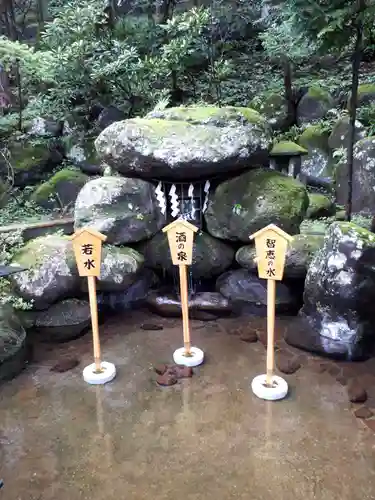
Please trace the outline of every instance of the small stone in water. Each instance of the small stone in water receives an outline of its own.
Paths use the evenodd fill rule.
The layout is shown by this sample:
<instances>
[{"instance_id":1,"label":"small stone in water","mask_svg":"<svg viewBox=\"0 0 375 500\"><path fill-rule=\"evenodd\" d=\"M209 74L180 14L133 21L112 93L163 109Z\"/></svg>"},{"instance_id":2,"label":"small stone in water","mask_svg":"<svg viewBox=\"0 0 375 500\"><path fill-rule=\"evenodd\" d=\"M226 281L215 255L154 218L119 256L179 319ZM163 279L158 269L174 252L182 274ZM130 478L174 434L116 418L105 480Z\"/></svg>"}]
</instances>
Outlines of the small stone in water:
<instances>
[{"instance_id":1,"label":"small stone in water","mask_svg":"<svg viewBox=\"0 0 375 500\"><path fill-rule=\"evenodd\" d=\"M75 367L79 365L80 361L76 358L66 358L68 359L63 359L57 362L50 370L50 371L59 373L63 373L70 370L74 369Z\"/></svg>"}]
</instances>

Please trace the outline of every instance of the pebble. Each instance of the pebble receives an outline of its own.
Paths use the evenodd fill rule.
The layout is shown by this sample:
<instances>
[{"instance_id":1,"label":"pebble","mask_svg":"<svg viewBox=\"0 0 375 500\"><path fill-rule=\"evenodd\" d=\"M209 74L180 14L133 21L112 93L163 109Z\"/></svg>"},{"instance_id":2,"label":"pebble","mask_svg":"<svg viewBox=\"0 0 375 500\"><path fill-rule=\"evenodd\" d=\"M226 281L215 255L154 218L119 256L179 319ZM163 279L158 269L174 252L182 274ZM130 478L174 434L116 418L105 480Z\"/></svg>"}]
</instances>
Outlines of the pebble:
<instances>
[{"instance_id":1,"label":"pebble","mask_svg":"<svg viewBox=\"0 0 375 500\"><path fill-rule=\"evenodd\" d=\"M258 341L258 337L256 331L246 331L248 332L244 332L240 335L240 339L245 342L252 343L254 343Z\"/></svg>"},{"instance_id":2,"label":"pebble","mask_svg":"<svg viewBox=\"0 0 375 500\"><path fill-rule=\"evenodd\" d=\"M159 375L156 380L159 385L164 386L171 386L177 383L177 378L174 373L169 372L165 372L163 375Z\"/></svg>"},{"instance_id":3,"label":"pebble","mask_svg":"<svg viewBox=\"0 0 375 500\"><path fill-rule=\"evenodd\" d=\"M63 373L67 371L71 370L78 366L81 362L76 358L66 358L68 359L63 359L58 361L53 367L51 367L50 371L59 373Z\"/></svg>"},{"instance_id":4,"label":"pebble","mask_svg":"<svg viewBox=\"0 0 375 500\"><path fill-rule=\"evenodd\" d=\"M348 397L350 402L357 403L361 403L366 401L367 399L367 393L363 386L355 379L353 379L349 381L347 388Z\"/></svg>"},{"instance_id":5,"label":"pebble","mask_svg":"<svg viewBox=\"0 0 375 500\"><path fill-rule=\"evenodd\" d=\"M296 372L301 366L301 364L298 358L298 357L291 358L291 357L284 353L281 352L276 354L276 365L277 367L280 371L281 372L285 374L292 374Z\"/></svg>"},{"instance_id":6,"label":"pebble","mask_svg":"<svg viewBox=\"0 0 375 500\"><path fill-rule=\"evenodd\" d=\"M158 331L163 330L163 326L155 324L149 323L145 323L141 325L141 329L142 329L146 331Z\"/></svg>"}]
</instances>

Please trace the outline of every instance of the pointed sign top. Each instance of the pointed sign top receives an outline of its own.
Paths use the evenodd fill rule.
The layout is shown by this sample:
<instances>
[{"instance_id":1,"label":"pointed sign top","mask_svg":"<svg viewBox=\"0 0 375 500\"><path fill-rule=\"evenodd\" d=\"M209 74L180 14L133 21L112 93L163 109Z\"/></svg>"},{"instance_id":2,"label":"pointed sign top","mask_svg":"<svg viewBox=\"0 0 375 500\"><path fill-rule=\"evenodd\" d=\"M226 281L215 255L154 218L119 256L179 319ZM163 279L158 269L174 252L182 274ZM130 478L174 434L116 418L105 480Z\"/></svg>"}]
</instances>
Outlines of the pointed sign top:
<instances>
[{"instance_id":1,"label":"pointed sign top","mask_svg":"<svg viewBox=\"0 0 375 500\"><path fill-rule=\"evenodd\" d=\"M77 238L79 236L85 233L87 233L103 242L106 241L107 237L101 233L95 230L95 229L83 227L75 232L74 234L70 236L70 239L73 240Z\"/></svg>"},{"instance_id":2,"label":"pointed sign top","mask_svg":"<svg viewBox=\"0 0 375 500\"><path fill-rule=\"evenodd\" d=\"M191 231L196 232L198 231L198 228L192 224L187 221L183 219L177 219L171 223L163 228L162 230L163 232L167 232L177 226L183 226L187 229Z\"/></svg>"},{"instance_id":3,"label":"pointed sign top","mask_svg":"<svg viewBox=\"0 0 375 500\"><path fill-rule=\"evenodd\" d=\"M255 239L259 236L269 231L274 232L284 239L288 241L289 242L293 241L293 237L275 225L273 224L269 224L269 225L261 229L254 233L249 237L251 240Z\"/></svg>"}]
</instances>

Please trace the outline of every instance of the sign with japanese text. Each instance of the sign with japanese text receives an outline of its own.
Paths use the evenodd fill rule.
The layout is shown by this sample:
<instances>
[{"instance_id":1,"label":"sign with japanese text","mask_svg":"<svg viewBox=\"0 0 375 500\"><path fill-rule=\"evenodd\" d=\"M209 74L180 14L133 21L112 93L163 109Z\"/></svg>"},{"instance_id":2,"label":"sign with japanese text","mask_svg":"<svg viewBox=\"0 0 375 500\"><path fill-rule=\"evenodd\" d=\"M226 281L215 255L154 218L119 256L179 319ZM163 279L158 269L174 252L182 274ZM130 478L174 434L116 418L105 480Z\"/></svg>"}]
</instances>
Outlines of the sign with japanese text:
<instances>
[{"instance_id":1,"label":"sign with japanese text","mask_svg":"<svg viewBox=\"0 0 375 500\"><path fill-rule=\"evenodd\" d=\"M76 232L71 238L73 243L73 247L78 270L80 276L91 276L100 277L102 243L106 240L106 236L90 228L83 228Z\"/></svg>"},{"instance_id":2,"label":"sign with japanese text","mask_svg":"<svg viewBox=\"0 0 375 500\"><path fill-rule=\"evenodd\" d=\"M166 226L162 231L167 233L169 245L172 261L174 265L192 265L193 250L194 234L199 229L187 221L179 219Z\"/></svg>"},{"instance_id":3,"label":"sign with japanese text","mask_svg":"<svg viewBox=\"0 0 375 500\"><path fill-rule=\"evenodd\" d=\"M274 280L279 281L283 279L286 254L289 242L293 240L291 236L276 226L272 224L262 229L250 236L250 239L255 240L256 254L256 259L258 267L258 274L260 279Z\"/></svg>"}]
</instances>

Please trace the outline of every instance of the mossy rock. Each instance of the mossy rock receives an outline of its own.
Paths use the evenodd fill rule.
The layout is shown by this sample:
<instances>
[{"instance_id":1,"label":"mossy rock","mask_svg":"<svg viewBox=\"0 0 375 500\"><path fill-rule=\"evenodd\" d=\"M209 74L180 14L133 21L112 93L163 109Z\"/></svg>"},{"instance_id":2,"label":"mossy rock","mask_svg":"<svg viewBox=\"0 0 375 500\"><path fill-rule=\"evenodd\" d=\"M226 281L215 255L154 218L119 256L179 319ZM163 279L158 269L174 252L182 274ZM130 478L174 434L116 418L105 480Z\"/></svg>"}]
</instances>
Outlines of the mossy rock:
<instances>
[{"instance_id":1,"label":"mossy rock","mask_svg":"<svg viewBox=\"0 0 375 500\"><path fill-rule=\"evenodd\" d=\"M324 236L330 226L334 222L334 218L330 219L316 219L314 220L310 219L306 219L301 223L300 228L300 233L307 235L320 235Z\"/></svg>"},{"instance_id":2,"label":"mossy rock","mask_svg":"<svg viewBox=\"0 0 375 500\"><path fill-rule=\"evenodd\" d=\"M14 177L14 187L23 187L36 184L45 178L46 174L62 161L62 156L56 147L50 147L46 144L34 144L19 142L14 142L9 145L10 157L10 161L12 166ZM7 166L0 164L0 174L7 175Z\"/></svg>"},{"instance_id":3,"label":"mossy rock","mask_svg":"<svg viewBox=\"0 0 375 500\"><path fill-rule=\"evenodd\" d=\"M335 215L335 205L333 201L329 197L319 193L309 193L309 206L306 215L307 219L315 219L325 217L330 217Z\"/></svg>"},{"instance_id":4,"label":"mossy rock","mask_svg":"<svg viewBox=\"0 0 375 500\"><path fill-rule=\"evenodd\" d=\"M192 264L190 268L193 275L196 279L208 279L221 274L230 267L234 259L235 250L228 244L200 231L195 235L193 249L193 257ZM168 240L165 234L159 232L149 241L139 246L139 251L145 256L145 265L153 269L167 273L172 276L175 275L176 270L171 261L169 249Z\"/></svg>"},{"instance_id":5,"label":"mossy rock","mask_svg":"<svg viewBox=\"0 0 375 500\"><path fill-rule=\"evenodd\" d=\"M311 86L299 102L297 108L297 123L299 126L313 123L320 120L325 117L329 109L333 107L334 103L332 96L325 90L318 86Z\"/></svg>"},{"instance_id":6,"label":"mossy rock","mask_svg":"<svg viewBox=\"0 0 375 500\"><path fill-rule=\"evenodd\" d=\"M296 143L292 141L281 141L276 143L275 143L270 153L271 156L298 156L302 155L307 154L308 151L304 148Z\"/></svg>"},{"instance_id":7,"label":"mossy rock","mask_svg":"<svg viewBox=\"0 0 375 500\"><path fill-rule=\"evenodd\" d=\"M275 131L281 128L286 124L288 116L287 115L287 104L285 98L279 94L273 93L267 96L260 102L255 99L250 102L250 108L254 109L260 113L266 118L268 122Z\"/></svg>"},{"instance_id":8,"label":"mossy rock","mask_svg":"<svg viewBox=\"0 0 375 500\"><path fill-rule=\"evenodd\" d=\"M32 301L34 309L41 310L45 309L57 301L67 297L74 297L79 289L80 281L73 251L72 243L67 236L49 235L31 240L15 254L11 263L28 269L15 274L9 278L16 294L28 302Z\"/></svg>"},{"instance_id":9,"label":"mossy rock","mask_svg":"<svg viewBox=\"0 0 375 500\"><path fill-rule=\"evenodd\" d=\"M305 186L297 180L272 170L256 169L224 182L217 187L215 192L210 195L208 207L205 216L208 231L212 236L223 239L248 242L249 235L269 224L274 223L290 234L295 234L299 232L299 226L305 215L309 201Z\"/></svg>"},{"instance_id":10,"label":"mossy rock","mask_svg":"<svg viewBox=\"0 0 375 500\"><path fill-rule=\"evenodd\" d=\"M350 136L350 122L349 117L345 117L339 119L335 124L329 137L328 142L330 148L334 150L334 149L347 148ZM364 138L366 134L365 128L362 123L357 120L355 126L355 142L356 142Z\"/></svg>"},{"instance_id":11,"label":"mossy rock","mask_svg":"<svg viewBox=\"0 0 375 500\"><path fill-rule=\"evenodd\" d=\"M323 246L324 239L324 235L315 235L301 234L293 237L292 241L288 246L286 257L284 272L284 278L304 279L307 273L308 267L313 258L314 254ZM256 255L255 247L252 245L247 245L239 249L236 254L236 262L242 267L254 273L257 273L257 266L255 261Z\"/></svg>"},{"instance_id":12,"label":"mossy rock","mask_svg":"<svg viewBox=\"0 0 375 500\"><path fill-rule=\"evenodd\" d=\"M375 103L375 84L368 83L359 85L358 89L357 106L367 106L367 105ZM348 101L348 109L350 109L350 106L351 96L350 94Z\"/></svg>"},{"instance_id":13,"label":"mossy rock","mask_svg":"<svg viewBox=\"0 0 375 500\"><path fill-rule=\"evenodd\" d=\"M301 170L303 174L319 178L332 178L333 174L333 166L334 164L331 152L328 146L328 138L329 134L321 125L308 125L298 139L298 143L308 150L308 154L302 158L302 166Z\"/></svg>"},{"instance_id":14,"label":"mossy rock","mask_svg":"<svg viewBox=\"0 0 375 500\"><path fill-rule=\"evenodd\" d=\"M238 107L217 108L219 107L188 107L172 108L162 111L150 113L146 118L136 118L114 123L101 132L95 143L100 158L120 173L128 177L139 177L145 179L166 179L173 181L205 180L211 176L240 171L251 166L266 166L269 162L269 151L271 144L271 131L265 119L258 113L250 108Z\"/></svg>"},{"instance_id":15,"label":"mossy rock","mask_svg":"<svg viewBox=\"0 0 375 500\"><path fill-rule=\"evenodd\" d=\"M174 107L159 111L150 112L145 118L152 119L174 120L179 121L196 124L216 124L227 123L233 121L244 121L253 124L263 124L267 121L259 112L251 108L243 107L227 107L205 106L192 106L186 107L182 106L180 107Z\"/></svg>"},{"instance_id":16,"label":"mossy rock","mask_svg":"<svg viewBox=\"0 0 375 500\"><path fill-rule=\"evenodd\" d=\"M298 139L299 145L309 150L317 148L328 152L329 147L328 142L329 132L320 125L308 125Z\"/></svg>"},{"instance_id":17,"label":"mossy rock","mask_svg":"<svg viewBox=\"0 0 375 500\"><path fill-rule=\"evenodd\" d=\"M57 208L73 206L80 190L89 179L90 178L81 172L82 171L65 168L54 175L46 182L39 186L32 195L32 200L44 208Z\"/></svg>"}]
</instances>

